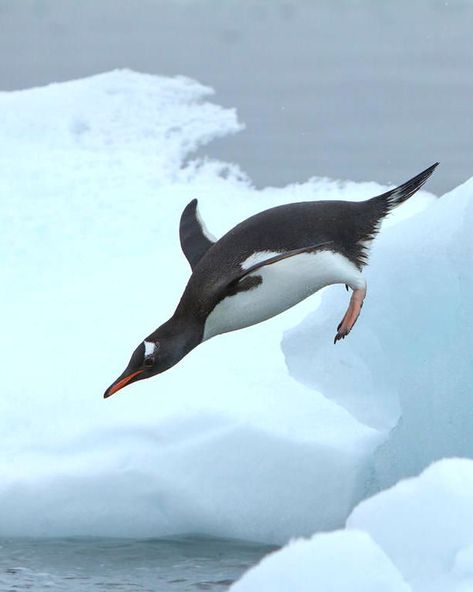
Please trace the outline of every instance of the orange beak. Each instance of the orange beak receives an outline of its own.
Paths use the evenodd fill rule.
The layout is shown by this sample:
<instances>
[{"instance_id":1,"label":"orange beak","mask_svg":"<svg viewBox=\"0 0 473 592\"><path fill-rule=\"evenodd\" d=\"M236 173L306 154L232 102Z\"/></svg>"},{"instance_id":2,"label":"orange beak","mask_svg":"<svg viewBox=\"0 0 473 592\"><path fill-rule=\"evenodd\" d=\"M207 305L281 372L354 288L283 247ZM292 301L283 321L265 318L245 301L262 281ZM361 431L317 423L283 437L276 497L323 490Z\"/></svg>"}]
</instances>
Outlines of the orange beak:
<instances>
[{"instance_id":1,"label":"orange beak","mask_svg":"<svg viewBox=\"0 0 473 592\"><path fill-rule=\"evenodd\" d=\"M111 396L127 385L132 379L144 371L142 370L138 370L120 379L114 383L108 388L104 394L104 398L107 398Z\"/></svg>"}]
</instances>

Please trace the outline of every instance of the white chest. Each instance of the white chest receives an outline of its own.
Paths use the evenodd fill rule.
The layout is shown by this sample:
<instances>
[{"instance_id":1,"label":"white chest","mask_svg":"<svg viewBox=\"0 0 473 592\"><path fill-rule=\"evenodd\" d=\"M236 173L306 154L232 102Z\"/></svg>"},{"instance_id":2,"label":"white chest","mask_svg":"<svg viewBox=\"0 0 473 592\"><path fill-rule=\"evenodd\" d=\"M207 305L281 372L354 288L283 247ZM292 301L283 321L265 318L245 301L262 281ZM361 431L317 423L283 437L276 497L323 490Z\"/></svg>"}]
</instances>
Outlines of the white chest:
<instances>
[{"instance_id":1,"label":"white chest","mask_svg":"<svg viewBox=\"0 0 473 592\"><path fill-rule=\"evenodd\" d=\"M258 269L250 275L261 277L262 283L252 289L240 292L219 302L207 319L204 331L204 340L219 334L239 329L267 320L293 306L322 288L331 284L344 283L354 287L364 283L359 270L345 256L328 251L321 251L316 253L304 253L290 257ZM278 253L264 252L254 254L242 264L243 270Z\"/></svg>"}]
</instances>

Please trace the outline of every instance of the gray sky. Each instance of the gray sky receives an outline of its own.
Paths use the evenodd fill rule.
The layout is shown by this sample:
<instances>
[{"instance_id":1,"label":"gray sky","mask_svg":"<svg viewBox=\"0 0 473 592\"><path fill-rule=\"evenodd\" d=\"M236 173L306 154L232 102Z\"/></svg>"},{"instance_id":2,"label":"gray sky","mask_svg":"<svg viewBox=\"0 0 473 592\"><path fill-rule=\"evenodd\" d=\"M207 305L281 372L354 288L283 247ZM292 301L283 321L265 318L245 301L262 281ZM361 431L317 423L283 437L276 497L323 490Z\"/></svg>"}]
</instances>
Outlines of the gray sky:
<instances>
[{"instance_id":1,"label":"gray sky","mask_svg":"<svg viewBox=\"0 0 473 592\"><path fill-rule=\"evenodd\" d=\"M362 0L197 0L193 1L131 0L0 0L0 89L11 90L76 78L120 67L164 75L187 75L215 88L217 103L235 108L248 129L237 136L216 141L202 152L240 164L258 186L302 181L313 175L385 182L401 182L438 159L442 163L428 187L439 193L454 187L473 174L473 44L471 40L473 2L424 0L413 2Z\"/></svg>"}]
</instances>

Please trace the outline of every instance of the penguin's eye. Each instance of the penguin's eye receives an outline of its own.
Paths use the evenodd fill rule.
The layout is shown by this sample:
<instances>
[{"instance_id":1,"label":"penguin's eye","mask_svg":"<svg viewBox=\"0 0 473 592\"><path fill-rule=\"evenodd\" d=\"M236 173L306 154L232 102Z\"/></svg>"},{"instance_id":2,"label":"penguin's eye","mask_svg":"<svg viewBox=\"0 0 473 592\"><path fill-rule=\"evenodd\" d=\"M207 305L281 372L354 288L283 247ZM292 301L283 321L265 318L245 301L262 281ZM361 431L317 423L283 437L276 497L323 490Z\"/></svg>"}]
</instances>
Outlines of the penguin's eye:
<instances>
[{"instance_id":1,"label":"penguin's eye","mask_svg":"<svg viewBox=\"0 0 473 592\"><path fill-rule=\"evenodd\" d=\"M144 359L144 365L146 368L150 368L154 366L155 362L155 360L154 356L149 356Z\"/></svg>"}]
</instances>

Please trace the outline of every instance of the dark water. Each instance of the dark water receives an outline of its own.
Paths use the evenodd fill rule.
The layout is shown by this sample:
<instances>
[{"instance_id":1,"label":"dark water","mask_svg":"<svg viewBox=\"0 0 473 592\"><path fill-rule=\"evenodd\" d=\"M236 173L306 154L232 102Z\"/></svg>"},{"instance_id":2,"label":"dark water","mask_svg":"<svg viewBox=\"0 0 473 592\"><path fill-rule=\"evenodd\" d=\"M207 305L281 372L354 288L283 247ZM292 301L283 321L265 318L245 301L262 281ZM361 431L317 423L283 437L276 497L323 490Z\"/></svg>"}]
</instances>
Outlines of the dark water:
<instances>
[{"instance_id":1,"label":"dark water","mask_svg":"<svg viewBox=\"0 0 473 592\"><path fill-rule=\"evenodd\" d=\"M84 538L52 539L0 539L0 592L16 592L26 590L48 590L74 592L109 590L128 592L181 592L204 590L215 592L226 590L246 570L274 548L267 546L228 540L186 537L155 540L135 540Z\"/></svg>"}]
</instances>

